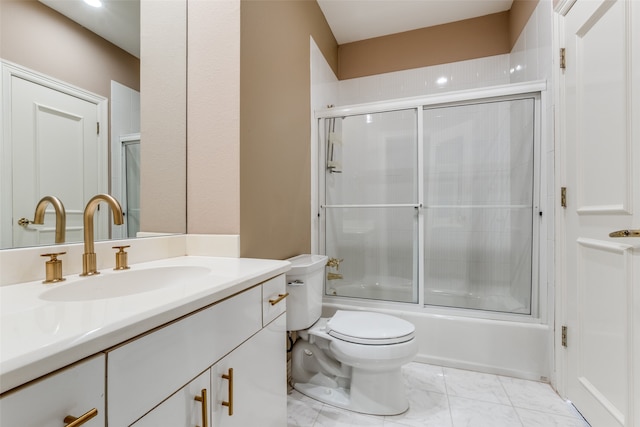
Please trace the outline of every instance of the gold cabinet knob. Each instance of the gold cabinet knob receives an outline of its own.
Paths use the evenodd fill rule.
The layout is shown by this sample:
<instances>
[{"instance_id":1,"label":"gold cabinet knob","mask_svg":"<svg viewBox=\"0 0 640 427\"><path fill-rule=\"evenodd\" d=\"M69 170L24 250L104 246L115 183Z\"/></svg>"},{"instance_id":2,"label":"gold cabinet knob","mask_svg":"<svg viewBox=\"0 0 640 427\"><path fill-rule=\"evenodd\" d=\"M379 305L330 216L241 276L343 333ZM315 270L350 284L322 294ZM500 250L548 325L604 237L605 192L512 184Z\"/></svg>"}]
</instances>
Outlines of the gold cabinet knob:
<instances>
[{"instance_id":1,"label":"gold cabinet knob","mask_svg":"<svg viewBox=\"0 0 640 427\"><path fill-rule=\"evenodd\" d=\"M43 282L44 284L60 282L66 280L66 279L62 277L62 261L56 257L66 254L66 252L59 252L57 253L51 253L41 254L42 257L51 257L45 264L45 279Z\"/></svg>"},{"instance_id":2,"label":"gold cabinet knob","mask_svg":"<svg viewBox=\"0 0 640 427\"><path fill-rule=\"evenodd\" d=\"M121 246L115 246L111 248L119 250L116 254L116 265L114 270L125 270L130 268L128 265L128 255L125 249L130 247L130 245L125 245Z\"/></svg>"}]
</instances>

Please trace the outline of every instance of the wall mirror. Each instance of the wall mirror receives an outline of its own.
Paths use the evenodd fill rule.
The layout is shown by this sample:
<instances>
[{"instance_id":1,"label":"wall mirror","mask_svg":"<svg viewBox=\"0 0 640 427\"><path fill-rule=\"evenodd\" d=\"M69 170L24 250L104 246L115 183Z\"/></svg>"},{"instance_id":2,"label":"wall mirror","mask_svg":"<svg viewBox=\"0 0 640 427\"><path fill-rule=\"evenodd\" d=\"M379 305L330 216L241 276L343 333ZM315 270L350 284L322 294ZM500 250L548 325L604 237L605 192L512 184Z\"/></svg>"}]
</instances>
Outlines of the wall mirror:
<instances>
[{"instance_id":1,"label":"wall mirror","mask_svg":"<svg viewBox=\"0 0 640 427\"><path fill-rule=\"evenodd\" d=\"M141 111L141 85L150 95L154 85L141 84L140 35L141 9L139 0L123 0L103 3L102 7L93 7L80 0L3 0L0 4L0 16L2 27L2 132L0 143L0 187L2 194L0 213L0 248L12 248L55 243L56 214L53 205L48 205L43 226L24 222L32 221L38 200L45 196L56 196L63 202L66 213L66 243L83 241L82 213L85 203L96 193L103 192L113 194L121 203L125 212L125 226L112 226L105 204L96 215L95 240L137 237L139 232L183 232L187 230L140 228L140 165L144 140L140 133ZM164 32L181 31L186 23L166 27ZM186 205L178 211L186 217ZM185 169L181 166L174 172L183 174ZM150 189L155 184L146 180L145 185ZM174 222L185 223L184 218L174 218ZM153 111L145 111L146 117L153 116ZM173 144L185 144L184 139Z\"/></svg>"}]
</instances>

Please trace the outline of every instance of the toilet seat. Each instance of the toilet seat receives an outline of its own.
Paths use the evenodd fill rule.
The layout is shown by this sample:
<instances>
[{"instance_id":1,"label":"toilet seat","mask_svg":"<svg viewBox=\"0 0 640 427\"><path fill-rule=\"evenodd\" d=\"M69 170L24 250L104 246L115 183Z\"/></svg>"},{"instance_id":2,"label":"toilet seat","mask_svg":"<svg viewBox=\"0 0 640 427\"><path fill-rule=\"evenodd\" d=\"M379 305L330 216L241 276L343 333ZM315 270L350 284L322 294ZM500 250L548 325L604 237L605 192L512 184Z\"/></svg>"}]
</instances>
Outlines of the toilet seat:
<instances>
[{"instance_id":1,"label":"toilet seat","mask_svg":"<svg viewBox=\"0 0 640 427\"><path fill-rule=\"evenodd\" d=\"M325 333L333 337L348 342L357 344L374 345L386 345L402 343L409 341L414 338L415 328L413 324L402 319L392 316L379 313L351 311L344 311L338 310L331 319L327 321Z\"/></svg>"}]
</instances>

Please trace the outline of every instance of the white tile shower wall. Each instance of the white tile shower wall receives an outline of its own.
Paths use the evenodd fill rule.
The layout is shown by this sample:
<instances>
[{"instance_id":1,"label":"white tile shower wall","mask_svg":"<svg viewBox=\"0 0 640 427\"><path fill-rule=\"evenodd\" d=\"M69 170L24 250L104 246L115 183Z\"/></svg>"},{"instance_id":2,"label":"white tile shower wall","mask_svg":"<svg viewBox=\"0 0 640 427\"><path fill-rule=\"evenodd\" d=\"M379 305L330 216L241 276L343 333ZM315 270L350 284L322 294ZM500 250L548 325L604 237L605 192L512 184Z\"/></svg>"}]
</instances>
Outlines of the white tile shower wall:
<instances>
[{"instance_id":1,"label":"white tile shower wall","mask_svg":"<svg viewBox=\"0 0 640 427\"><path fill-rule=\"evenodd\" d=\"M510 54L505 54L483 58L438 65L345 80L339 82L339 105L347 105L434 94L451 91L463 90L510 83L509 67L510 63Z\"/></svg>"},{"instance_id":2,"label":"white tile shower wall","mask_svg":"<svg viewBox=\"0 0 640 427\"><path fill-rule=\"evenodd\" d=\"M548 324L553 324L555 277L553 266L555 253L554 224L555 193L554 164L555 154L554 150L553 115L553 75L554 59L552 38L553 32L553 7L552 0L540 0L535 10L512 50L510 57L510 81L514 83L531 80L547 80L547 92L543 94L542 112L541 161L540 179L541 193L541 209L542 215L540 235L541 235L540 279L541 285L539 299L541 301L539 317ZM550 333L547 340L548 347L552 350L554 343L554 335ZM553 352L549 350L547 357L549 366L553 366ZM555 378L551 370L551 383L555 384Z\"/></svg>"}]
</instances>

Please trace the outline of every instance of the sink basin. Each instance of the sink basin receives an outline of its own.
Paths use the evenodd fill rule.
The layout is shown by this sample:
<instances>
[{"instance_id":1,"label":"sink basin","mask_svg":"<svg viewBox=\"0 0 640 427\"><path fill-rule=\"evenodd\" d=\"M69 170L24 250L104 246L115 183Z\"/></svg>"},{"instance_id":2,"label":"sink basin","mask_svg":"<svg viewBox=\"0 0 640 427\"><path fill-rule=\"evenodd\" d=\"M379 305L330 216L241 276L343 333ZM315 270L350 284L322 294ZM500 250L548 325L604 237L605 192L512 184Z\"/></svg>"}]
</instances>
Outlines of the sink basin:
<instances>
[{"instance_id":1,"label":"sink basin","mask_svg":"<svg viewBox=\"0 0 640 427\"><path fill-rule=\"evenodd\" d=\"M165 266L138 270L130 270L85 278L68 284L61 284L42 293L39 298L49 301L84 301L113 298L142 293L175 286L187 285L194 280L205 276L211 273L211 269L200 266Z\"/></svg>"}]
</instances>

